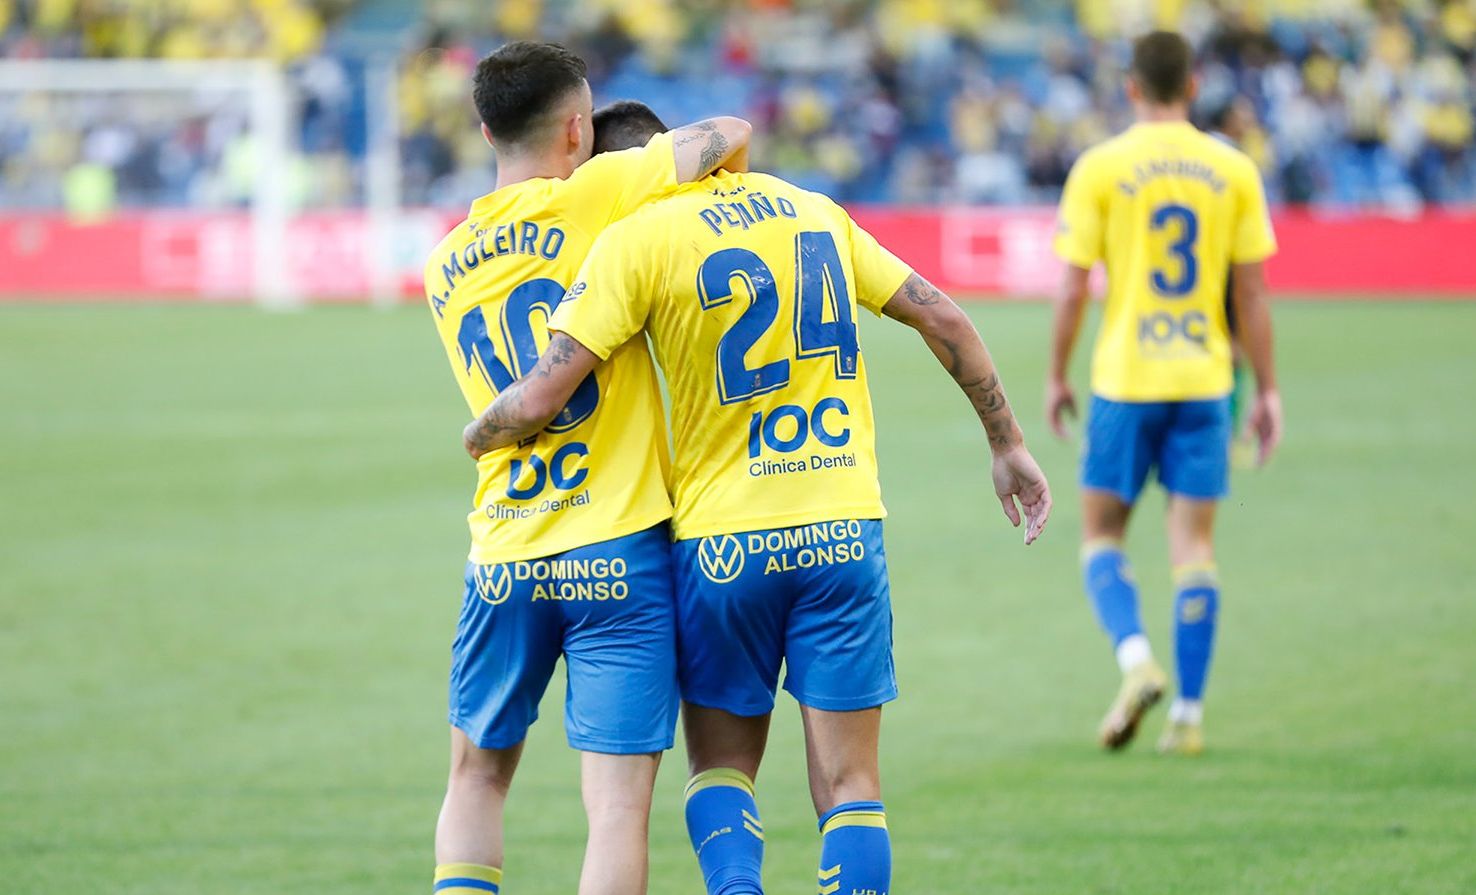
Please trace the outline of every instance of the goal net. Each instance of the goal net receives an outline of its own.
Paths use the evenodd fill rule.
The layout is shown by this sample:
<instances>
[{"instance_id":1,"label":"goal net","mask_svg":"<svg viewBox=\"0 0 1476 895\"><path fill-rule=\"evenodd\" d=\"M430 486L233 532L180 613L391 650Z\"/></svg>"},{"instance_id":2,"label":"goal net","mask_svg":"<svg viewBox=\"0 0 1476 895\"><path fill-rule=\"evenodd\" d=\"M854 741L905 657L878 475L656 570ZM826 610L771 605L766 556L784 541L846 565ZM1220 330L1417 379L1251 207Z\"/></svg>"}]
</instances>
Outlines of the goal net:
<instances>
[{"instance_id":1,"label":"goal net","mask_svg":"<svg viewBox=\"0 0 1476 895\"><path fill-rule=\"evenodd\" d=\"M265 304L290 307L301 300L288 273L288 251L291 94L281 69L269 61L48 60L0 60L0 202L10 214L69 212L73 217L104 216L114 209L238 210L249 215L246 243L217 253L241 255L221 261L249 264L248 279L253 296Z\"/></svg>"}]
</instances>

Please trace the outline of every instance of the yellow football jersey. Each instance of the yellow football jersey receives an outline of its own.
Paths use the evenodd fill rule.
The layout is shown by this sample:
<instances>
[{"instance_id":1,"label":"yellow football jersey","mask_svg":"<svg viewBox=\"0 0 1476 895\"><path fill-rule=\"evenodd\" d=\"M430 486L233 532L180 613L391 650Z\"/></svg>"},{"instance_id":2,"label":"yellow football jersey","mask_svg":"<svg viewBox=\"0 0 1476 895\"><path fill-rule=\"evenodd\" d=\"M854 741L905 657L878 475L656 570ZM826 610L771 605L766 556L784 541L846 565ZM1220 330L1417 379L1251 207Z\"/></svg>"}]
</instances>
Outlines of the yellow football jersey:
<instances>
[{"instance_id":1,"label":"yellow football jersey","mask_svg":"<svg viewBox=\"0 0 1476 895\"><path fill-rule=\"evenodd\" d=\"M645 329L651 337L671 393L675 455L673 470L674 532L681 539L850 518L881 518L884 514L876 468L872 410L857 329L857 306L878 312L912 272L830 200L767 175L719 173L647 207L606 231L590 254L576 284L552 318L550 328L567 333L603 358Z\"/></svg>"},{"instance_id":2,"label":"yellow football jersey","mask_svg":"<svg viewBox=\"0 0 1476 895\"><path fill-rule=\"evenodd\" d=\"M1175 401L1214 398L1228 394L1232 387L1231 354L1224 302L1230 264L1261 261L1276 251L1262 184L1253 162L1241 152L1183 122L1139 124L1083 154L1071 171L1062 197L1055 249L1064 262L1087 269L1104 260L1108 279L1105 309L1092 363L1092 390L1101 397L1121 401Z\"/></svg>"},{"instance_id":3,"label":"yellow football jersey","mask_svg":"<svg viewBox=\"0 0 1476 895\"><path fill-rule=\"evenodd\" d=\"M482 412L504 388L533 367L548 341L547 323L602 229L677 186L672 139L663 133L645 147L595 156L566 179L534 179L513 184L482 197L472 205L468 218L445 237L429 258L425 271L426 295L455 377L473 415ZM644 338L612 348L612 358L591 375L553 422L530 442L490 452L479 459L474 508L468 517L472 536L471 561L487 564L535 558L637 532L672 515L665 477L669 470L662 404L653 394L657 380Z\"/></svg>"}]
</instances>

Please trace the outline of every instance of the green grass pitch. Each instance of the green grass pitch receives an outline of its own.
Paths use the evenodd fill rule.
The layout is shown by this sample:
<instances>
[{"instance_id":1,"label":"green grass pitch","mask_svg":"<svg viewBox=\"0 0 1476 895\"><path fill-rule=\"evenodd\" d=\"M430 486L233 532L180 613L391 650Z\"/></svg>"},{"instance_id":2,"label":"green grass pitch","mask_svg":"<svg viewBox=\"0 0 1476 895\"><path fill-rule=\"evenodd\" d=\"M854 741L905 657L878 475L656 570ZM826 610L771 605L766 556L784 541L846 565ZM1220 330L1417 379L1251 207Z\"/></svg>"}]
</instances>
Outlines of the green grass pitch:
<instances>
[{"instance_id":1,"label":"green grass pitch","mask_svg":"<svg viewBox=\"0 0 1476 895\"><path fill-rule=\"evenodd\" d=\"M445 776L444 679L458 602L472 472L457 443L465 415L423 311L328 308L278 315L242 307L8 307L0 316L0 891L147 894L428 892L431 832ZM900 893L1451 893L1476 891L1476 521L1475 304L1286 303L1276 309L1289 431L1284 451L1268 471L1238 473L1222 523L1222 638L1209 689L1208 754L1194 762L1152 755L1161 709L1128 754L1104 756L1093 745L1094 726L1116 687L1116 669L1078 588L1075 447L1049 440L1039 410L1048 318L1044 305L973 306L1059 503L1043 542L1025 550L988 491L985 441L962 398L909 332L869 320L863 334L877 400L903 698L885 711L883 767ZM574 890L583 840L574 755L563 744L558 686L547 699L509 805L506 891L512 895L566 895ZM767 878L774 892L813 892L817 846L793 702L783 697L759 792L769 837ZM680 821L681 752L663 768L653 823L652 893L701 891ZM1170 600L1156 492L1145 500L1131 543L1154 644L1169 659Z\"/></svg>"}]
</instances>

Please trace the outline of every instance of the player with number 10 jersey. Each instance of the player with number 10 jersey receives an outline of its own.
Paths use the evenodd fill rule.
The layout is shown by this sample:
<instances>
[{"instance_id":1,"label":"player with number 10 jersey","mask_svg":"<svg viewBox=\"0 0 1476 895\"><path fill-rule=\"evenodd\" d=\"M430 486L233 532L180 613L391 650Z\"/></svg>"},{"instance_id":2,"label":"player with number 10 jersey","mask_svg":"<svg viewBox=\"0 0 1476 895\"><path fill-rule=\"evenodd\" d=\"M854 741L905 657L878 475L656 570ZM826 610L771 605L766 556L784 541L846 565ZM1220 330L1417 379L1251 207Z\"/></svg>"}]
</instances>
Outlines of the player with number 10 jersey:
<instances>
[{"instance_id":1,"label":"player with number 10 jersey","mask_svg":"<svg viewBox=\"0 0 1476 895\"><path fill-rule=\"evenodd\" d=\"M590 831L580 892L645 892L646 822L660 753L672 745L677 705L665 441L654 370L644 344L630 344L599 371L588 371L534 432L478 459L476 503L470 517L472 541L450 672L451 773L437 826L434 891L446 895L497 892L501 882L503 807L530 726L560 657L566 668L565 728L570 746L581 751L582 792ZM520 41L502 47L478 62L471 89L486 140L497 151L497 188L473 202L467 217L437 245L426 265L426 296L456 379L474 415L534 365L549 340L546 325L601 229L679 184L705 175L721 164L746 164L747 122L714 118L645 139L627 140L618 119L636 110L594 109L583 60L557 45ZM666 130L647 108L641 116Z\"/></svg>"},{"instance_id":2,"label":"player with number 10 jersey","mask_svg":"<svg viewBox=\"0 0 1476 895\"><path fill-rule=\"evenodd\" d=\"M647 147L593 156L566 179L534 178L490 193L473 202L466 220L453 229L429 257L425 272L426 294L455 377L473 415L534 364L547 341L546 321L561 301L596 237L609 224L677 185L670 134L660 134ZM643 421L661 413L659 398L652 402L654 374L645 345L624 345L620 357L588 376L562 411L531 446L514 445L479 457L475 507L468 517L472 538L470 561L479 564L503 563L546 556L645 529L669 517L671 511L663 477L668 461L665 443L637 427L595 424L603 396L617 391L628 403L620 414ZM599 464L597 485L590 479L593 465Z\"/></svg>"}]
</instances>

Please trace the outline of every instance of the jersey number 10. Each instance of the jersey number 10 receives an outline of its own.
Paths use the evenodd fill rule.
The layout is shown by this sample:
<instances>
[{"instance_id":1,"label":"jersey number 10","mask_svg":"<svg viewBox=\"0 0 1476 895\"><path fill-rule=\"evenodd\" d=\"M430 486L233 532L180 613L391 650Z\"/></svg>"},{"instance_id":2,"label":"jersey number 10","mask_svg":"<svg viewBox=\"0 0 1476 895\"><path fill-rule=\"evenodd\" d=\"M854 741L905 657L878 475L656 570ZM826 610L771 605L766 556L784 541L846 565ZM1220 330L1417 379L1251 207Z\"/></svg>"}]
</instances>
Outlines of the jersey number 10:
<instances>
[{"instance_id":1,"label":"jersey number 10","mask_svg":"<svg viewBox=\"0 0 1476 895\"><path fill-rule=\"evenodd\" d=\"M565 292L564 287L552 279L540 278L524 282L512 290L501 307L500 332L503 353L500 357L494 348L482 307L474 305L461 319L458 335L458 345L467 373L479 372L495 393L506 388L536 365L540 352L532 321L533 312L540 312L546 319L553 314ZM581 384L565 407L545 429L551 433L560 433L572 430L593 414L599 399L598 385L592 372Z\"/></svg>"},{"instance_id":2,"label":"jersey number 10","mask_svg":"<svg viewBox=\"0 0 1476 895\"><path fill-rule=\"evenodd\" d=\"M749 367L747 356L778 320L781 302L773 271L758 255L744 248L727 248L708 256L698 271L699 296L703 311L721 307L734 300L734 280L741 281L749 299L748 306L723 336L717 345L717 387L720 404L736 403L784 388L790 381L790 358L784 357ZM809 231L796 234L796 300L792 325L795 343L794 357L800 360L832 358L835 377L850 380L856 376L859 346L850 297L834 235L826 231Z\"/></svg>"}]
</instances>

